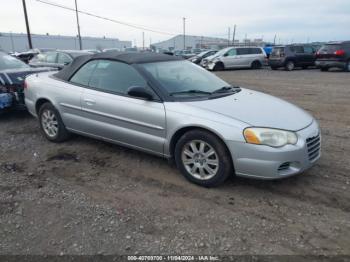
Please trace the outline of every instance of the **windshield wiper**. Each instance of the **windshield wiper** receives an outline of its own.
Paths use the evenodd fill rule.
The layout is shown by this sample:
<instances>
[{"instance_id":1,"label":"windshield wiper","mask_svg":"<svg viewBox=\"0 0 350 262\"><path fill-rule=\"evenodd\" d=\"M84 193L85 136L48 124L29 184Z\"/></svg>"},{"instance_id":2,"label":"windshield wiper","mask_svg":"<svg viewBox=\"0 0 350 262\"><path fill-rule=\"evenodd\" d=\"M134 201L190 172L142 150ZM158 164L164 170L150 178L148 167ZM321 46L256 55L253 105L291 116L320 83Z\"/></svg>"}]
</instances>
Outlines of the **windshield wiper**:
<instances>
[{"instance_id":1,"label":"windshield wiper","mask_svg":"<svg viewBox=\"0 0 350 262\"><path fill-rule=\"evenodd\" d=\"M175 92L170 93L171 96L175 95L188 94L199 94L210 95L213 93L209 92L208 92L200 90L187 90L183 91Z\"/></svg>"},{"instance_id":2,"label":"windshield wiper","mask_svg":"<svg viewBox=\"0 0 350 262\"><path fill-rule=\"evenodd\" d=\"M224 93L228 93L228 92L232 93L236 93L240 91L241 90L240 87L229 86L225 86L223 87L218 89L212 92L212 94Z\"/></svg>"}]
</instances>

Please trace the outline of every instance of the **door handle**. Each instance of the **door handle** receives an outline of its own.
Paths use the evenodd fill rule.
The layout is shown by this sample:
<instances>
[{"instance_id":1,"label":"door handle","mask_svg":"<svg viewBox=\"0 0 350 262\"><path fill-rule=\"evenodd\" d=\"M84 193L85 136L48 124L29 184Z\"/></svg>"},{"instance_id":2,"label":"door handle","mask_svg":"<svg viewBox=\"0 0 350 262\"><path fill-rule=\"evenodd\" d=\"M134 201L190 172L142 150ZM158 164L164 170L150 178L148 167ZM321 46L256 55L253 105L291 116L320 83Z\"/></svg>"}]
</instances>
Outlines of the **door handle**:
<instances>
[{"instance_id":1,"label":"door handle","mask_svg":"<svg viewBox=\"0 0 350 262\"><path fill-rule=\"evenodd\" d=\"M88 105L93 105L97 103L93 100L91 99L84 99L84 102Z\"/></svg>"}]
</instances>

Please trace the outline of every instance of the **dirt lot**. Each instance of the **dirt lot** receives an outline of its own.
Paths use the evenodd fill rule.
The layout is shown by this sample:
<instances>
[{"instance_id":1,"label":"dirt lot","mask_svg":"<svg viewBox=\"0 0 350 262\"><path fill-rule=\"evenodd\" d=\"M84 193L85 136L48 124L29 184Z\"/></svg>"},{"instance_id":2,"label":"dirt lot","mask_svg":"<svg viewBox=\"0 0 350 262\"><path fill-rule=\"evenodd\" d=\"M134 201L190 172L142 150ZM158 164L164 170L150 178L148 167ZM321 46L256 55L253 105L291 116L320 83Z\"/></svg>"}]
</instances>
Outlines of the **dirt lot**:
<instances>
[{"instance_id":1,"label":"dirt lot","mask_svg":"<svg viewBox=\"0 0 350 262\"><path fill-rule=\"evenodd\" d=\"M78 136L65 143L57 144L50 143L40 134L36 120L24 112L0 115L0 254L204 254L350 254L350 74L339 72L322 73L317 70L299 70L292 72L261 70L222 71L219 75L229 82L275 95L298 105L310 112L320 121L323 137L323 156L315 167L302 175L281 181L259 181L237 178L233 178L220 188L206 189L193 185L186 181L176 169L168 164L166 160L117 146Z\"/></svg>"}]
</instances>

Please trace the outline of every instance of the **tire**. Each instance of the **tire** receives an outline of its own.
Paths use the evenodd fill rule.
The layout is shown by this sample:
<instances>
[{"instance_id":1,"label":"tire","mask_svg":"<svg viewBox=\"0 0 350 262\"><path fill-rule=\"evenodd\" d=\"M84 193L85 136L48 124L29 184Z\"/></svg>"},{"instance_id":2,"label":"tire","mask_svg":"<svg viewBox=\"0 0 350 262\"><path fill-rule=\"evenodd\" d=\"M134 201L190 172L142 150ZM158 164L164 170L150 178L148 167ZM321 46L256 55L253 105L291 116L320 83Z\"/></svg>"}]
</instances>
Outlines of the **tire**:
<instances>
[{"instance_id":1,"label":"tire","mask_svg":"<svg viewBox=\"0 0 350 262\"><path fill-rule=\"evenodd\" d=\"M271 70L277 70L279 68L277 67L271 67Z\"/></svg>"},{"instance_id":2,"label":"tire","mask_svg":"<svg viewBox=\"0 0 350 262\"><path fill-rule=\"evenodd\" d=\"M288 71L293 71L295 67L295 63L292 61L287 61L285 65L285 70Z\"/></svg>"},{"instance_id":3,"label":"tire","mask_svg":"<svg viewBox=\"0 0 350 262\"><path fill-rule=\"evenodd\" d=\"M234 171L230 153L223 142L221 140L211 133L200 129L195 129L184 134L178 141L175 147L175 160L177 167L184 176L191 182L204 187L214 187L219 185L225 181ZM212 153L207 156L204 155L210 152Z\"/></svg>"},{"instance_id":4,"label":"tire","mask_svg":"<svg viewBox=\"0 0 350 262\"><path fill-rule=\"evenodd\" d=\"M66 140L70 137L70 133L67 131L59 113L55 107L50 103L44 103L40 108L38 113L40 126L41 130L43 134L49 141L58 143Z\"/></svg>"},{"instance_id":5,"label":"tire","mask_svg":"<svg viewBox=\"0 0 350 262\"><path fill-rule=\"evenodd\" d=\"M219 62L217 63L216 63L213 69L215 71L223 71L225 68L223 64L224 63Z\"/></svg>"},{"instance_id":6,"label":"tire","mask_svg":"<svg viewBox=\"0 0 350 262\"><path fill-rule=\"evenodd\" d=\"M260 61L253 61L251 65L251 68L254 69L261 69L262 67L262 65Z\"/></svg>"},{"instance_id":7,"label":"tire","mask_svg":"<svg viewBox=\"0 0 350 262\"><path fill-rule=\"evenodd\" d=\"M309 68L307 67L309 66L302 66L302 70L303 68L304 70Z\"/></svg>"},{"instance_id":8,"label":"tire","mask_svg":"<svg viewBox=\"0 0 350 262\"><path fill-rule=\"evenodd\" d=\"M325 72L329 70L329 68L327 67L322 67L319 69L323 72Z\"/></svg>"},{"instance_id":9,"label":"tire","mask_svg":"<svg viewBox=\"0 0 350 262\"><path fill-rule=\"evenodd\" d=\"M345 66L344 71L346 72L350 72L350 60L348 60Z\"/></svg>"}]
</instances>

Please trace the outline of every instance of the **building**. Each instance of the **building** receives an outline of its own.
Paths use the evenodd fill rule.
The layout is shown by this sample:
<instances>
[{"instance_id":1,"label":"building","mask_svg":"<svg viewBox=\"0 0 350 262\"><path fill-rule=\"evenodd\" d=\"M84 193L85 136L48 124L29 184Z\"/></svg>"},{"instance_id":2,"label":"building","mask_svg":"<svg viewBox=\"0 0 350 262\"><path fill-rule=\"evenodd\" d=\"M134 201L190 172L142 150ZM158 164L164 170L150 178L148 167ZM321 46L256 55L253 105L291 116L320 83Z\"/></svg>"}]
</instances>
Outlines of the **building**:
<instances>
[{"instance_id":1,"label":"building","mask_svg":"<svg viewBox=\"0 0 350 262\"><path fill-rule=\"evenodd\" d=\"M186 46L185 44L185 49L205 48L210 49L218 49L229 46L228 45L228 39L210 37L200 36L186 35L185 40ZM183 35L178 35L165 41L164 41L153 44L152 45L153 49L177 50L181 50L184 49L184 39Z\"/></svg>"},{"instance_id":2,"label":"building","mask_svg":"<svg viewBox=\"0 0 350 262\"><path fill-rule=\"evenodd\" d=\"M234 40L234 44L232 44L232 38L229 43L228 39L221 38L207 37L200 36L186 35L186 44L185 49L193 49L197 48L204 49L221 49L230 46L265 46L266 43L261 39L253 39L255 40L247 39L243 39L241 42L237 39ZM156 43L152 45L153 50L154 49L177 50L184 50L184 42L183 35L178 35L168 40Z\"/></svg>"},{"instance_id":3,"label":"building","mask_svg":"<svg viewBox=\"0 0 350 262\"><path fill-rule=\"evenodd\" d=\"M78 37L71 36L51 35L44 35L32 34L32 42L34 48L50 48L66 50L74 50L79 49L79 42ZM107 48L129 48L133 45L131 41L122 41L116 38L94 37L82 37L82 41L83 49L97 49L101 50ZM18 52L27 51L29 48L28 44L27 35L22 33L0 33L0 49L9 52Z\"/></svg>"}]
</instances>

